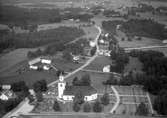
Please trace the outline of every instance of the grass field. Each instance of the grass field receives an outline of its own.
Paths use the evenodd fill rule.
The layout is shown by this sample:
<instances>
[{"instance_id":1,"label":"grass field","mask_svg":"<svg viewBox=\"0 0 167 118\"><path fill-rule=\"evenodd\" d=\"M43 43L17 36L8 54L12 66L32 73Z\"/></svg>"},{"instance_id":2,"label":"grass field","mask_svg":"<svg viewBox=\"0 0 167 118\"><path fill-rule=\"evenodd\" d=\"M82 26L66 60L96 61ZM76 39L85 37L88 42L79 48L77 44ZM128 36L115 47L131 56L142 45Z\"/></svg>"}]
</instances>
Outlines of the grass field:
<instances>
[{"instance_id":1,"label":"grass field","mask_svg":"<svg viewBox=\"0 0 167 118\"><path fill-rule=\"evenodd\" d=\"M119 46L122 47L139 47L148 46L153 45L151 46L156 45L163 45L162 41L157 39L148 38L146 37L142 37L142 40L137 40L133 38L132 41L128 41L127 38L126 34L121 31L117 31L117 35L119 36L116 37L119 42ZM126 40L122 41L122 39L123 38Z\"/></svg>"},{"instance_id":2,"label":"grass field","mask_svg":"<svg viewBox=\"0 0 167 118\"><path fill-rule=\"evenodd\" d=\"M85 68L86 69L93 70L102 71L104 66L112 64L112 60L108 57L100 56L96 58L90 65Z\"/></svg>"},{"instance_id":3,"label":"grass field","mask_svg":"<svg viewBox=\"0 0 167 118\"><path fill-rule=\"evenodd\" d=\"M30 71L22 72L24 73L8 76L0 77L0 83L3 84L10 84L14 82L21 81L25 81L28 86L31 87L32 87L32 85L35 81L39 80L44 79L49 83L53 81L57 80L56 72L54 71L48 72L50 71L42 71L40 72L32 70L28 70Z\"/></svg>"}]
</instances>

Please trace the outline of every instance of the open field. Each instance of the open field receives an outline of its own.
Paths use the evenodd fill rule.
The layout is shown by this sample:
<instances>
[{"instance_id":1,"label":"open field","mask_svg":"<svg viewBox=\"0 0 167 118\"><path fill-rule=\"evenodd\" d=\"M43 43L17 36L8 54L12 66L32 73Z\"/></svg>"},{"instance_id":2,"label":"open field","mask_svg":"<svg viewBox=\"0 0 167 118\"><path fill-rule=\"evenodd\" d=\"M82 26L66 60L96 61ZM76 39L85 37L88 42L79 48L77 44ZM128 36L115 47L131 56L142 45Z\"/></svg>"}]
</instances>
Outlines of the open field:
<instances>
[{"instance_id":1,"label":"open field","mask_svg":"<svg viewBox=\"0 0 167 118\"><path fill-rule=\"evenodd\" d=\"M121 96L122 94L125 95L146 95L146 94L142 89L141 87L137 87L133 86L135 87L131 86L115 86L116 89Z\"/></svg>"},{"instance_id":2,"label":"open field","mask_svg":"<svg viewBox=\"0 0 167 118\"><path fill-rule=\"evenodd\" d=\"M116 38L119 42L119 46L121 47L125 47L123 48L128 47L137 47L148 46L153 45L151 46L158 45L164 45L161 40L150 38L142 37L142 39L141 40L137 40L133 38L132 41L128 41L127 38L127 36L121 31L117 31L117 35L119 36L116 36ZM126 40L122 41L122 39L123 38Z\"/></svg>"},{"instance_id":3,"label":"open field","mask_svg":"<svg viewBox=\"0 0 167 118\"><path fill-rule=\"evenodd\" d=\"M108 57L100 56L96 58L90 65L85 68L85 69L92 70L103 71L103 68L104 66L112 64L112 60Z\"/></svg>"},{"instance_id":4,"label":"open field","mask_svg":"<svg viewBox=\"0 0 167 118\"><path fill-rule=\"evenodd\" d=\"M58 69L66 71L64 72L69 72L73 71L78 68L82 65L84 64L78 63L74 63L74 62L61 59L55 59L53 61L53 65Z\"/></svg>"},{"instance_id":5,"label":"open field","mask_svg":"<svg viewBox=\"0 0 167 118\"><path fill-rule=\"evenodd\" d=\"M27 85L31 88L33 83L38 80L44 79L49 83L58 79L56 75L56 72L55 71L49 72L50 71L46 72L48 71L42 71L40 72L32 70L28 70L30 71L24 72L20 74L9 76L0 77L0 83L5 84L9 84L19 81L25 81Z\"/></svg>"}]
</instances>

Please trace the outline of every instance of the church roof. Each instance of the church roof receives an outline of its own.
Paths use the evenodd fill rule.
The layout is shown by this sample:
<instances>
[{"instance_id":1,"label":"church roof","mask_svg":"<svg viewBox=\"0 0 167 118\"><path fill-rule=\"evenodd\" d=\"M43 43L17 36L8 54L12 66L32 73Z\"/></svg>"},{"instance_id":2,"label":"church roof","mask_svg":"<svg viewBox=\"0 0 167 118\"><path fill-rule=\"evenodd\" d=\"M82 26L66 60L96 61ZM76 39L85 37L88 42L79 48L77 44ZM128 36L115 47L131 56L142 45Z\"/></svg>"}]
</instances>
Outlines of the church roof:
<instances>
[{"instance_id":1,"label":"church roof","mask_svg":"<svg viewBox=\"0 0 167 118\"><path fill-rule=\"evenodd\" d=\"M66 86L66 89L64 91L64 95L74 95L79 92L80 92L85 96L87 96L97 93L97 90L91 86Z\"/></svg>"}]
</instances>

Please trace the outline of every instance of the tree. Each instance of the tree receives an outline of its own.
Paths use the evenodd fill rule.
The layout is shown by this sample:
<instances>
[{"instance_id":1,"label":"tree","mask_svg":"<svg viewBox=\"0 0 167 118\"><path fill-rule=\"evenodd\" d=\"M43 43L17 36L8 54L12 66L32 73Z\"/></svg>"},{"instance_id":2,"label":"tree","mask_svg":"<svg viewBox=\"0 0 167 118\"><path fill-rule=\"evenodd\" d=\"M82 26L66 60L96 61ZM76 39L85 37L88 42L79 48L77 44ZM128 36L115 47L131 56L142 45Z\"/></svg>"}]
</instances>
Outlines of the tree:
<instances>
[{"instance_id":1,"label":"tree","mask_svg":"<svg viewBox=\"0 0 167 118\"><path fill-rule=\"evenodd\" d=\"M39 80L37 81L33 84L33 88L35 92L43 92L47 91L48 87L47 89L47 84L45 80Z\"/></svg>"},{"instance_id":2,"label":"tree","mask_svg":"<svg viewBox=\"0 0 167 118\"><path fill-rule=\"evenodd\" d=\"M86 112L90 112L91 110L91 105L87 102L86 102L83 107L83 111Z\"/></svg>"},{"instance_id":3,"label":"tree","mask_svg":"<svg viewBox=\"0 0 167 118\"><path fill-rule=\"evenodd\" d=\"M110 102L109 94L107 93L105 93L101 98L101 103L104 105L108 105Z\"/></svg>"},{"instance_id":4,"label":"tree","mask_svg":"<svg viewBox=\"0 0 167 118\"><path fill-rule=\"evenodd\" d=\"M100 102L98 101L96 101L93 106L93 111L96 112L101 112L102 110L102 106Z\"/></svg>"},{"instance_id":5,"label":"tree","mask_svg":"<svg viewBox=\"0 0 167 118\"><path fill-rule=\"evenodd\" d=\"M76 102L75 101L73 105L73 109L75 112L79 112L80 110L80 104L79 104Z\"/></svg>"},{"instance_id":6,"label":"tree","mask_svg":"<svg viewBox=\"0 0 167 118\"><path fill-rule=\"evenodd\" d=\"M29 102L30 103L31 103L35 100L33 96L34 95L30 95L28 96Z\"/></svg>"},{"instance_id":7,"label":"tree","mask_svg":"<svg viewBox=\"0 0 167 118\"><path fill-rule=\"evenodd\" d=\"M84 103L84 97L82 92L80 91L78 91L75 95L73 102L76 103L80 104Z\"/></svg>"},{"instance_id":8,"label":"tree","mask_svg":"<svg viewBox=\"0 0 167 118\"><path fill-rule=\"evenodd\" d=\"M92 48L90 53L92 57L94 55L95 55L97 49L96 46Z\"/></svg>"},{"instance_id":9,"label":"tree","mask_svg":"<svg viewBox=\"0 0 167 118\"><path fill-rule=\"evenodd\" d=\"M53 107L54 111L61 111L60 105L59 105L58 101L54 101L54 103Z\"/></svg>"},{"instance_id":10,"label":"tree","mask_svg":"<svg viewBox=\"0 0 167 118\"><path fill-rule=\"evenodd\" d=\"M91 84L90 75L88 74L86 74L82 76L81 81L82 85L85 86L90 86Z\"/></svg>"},{"instance_id":11,"label":"tree","mask_svg":"<svg viewBox=\"0 0 167 118\"><path fill-rule=\"evenodd\" d=\"M16 82L11 85L11 89L15 92L19 92L19 96L18 96L20 100L21 100L28 96L29 94L29 89L25 83L24 81L18 81L20 82Z\"/></svg>"},{"instance_id":12,"label":"tree","mask_svg":"<svg viewBox=\"0 0 167 118\"><path fill-rule=\"evenodd\" d=\"M158 113L163 115L167 115L167 98L166 100L167 96L167 90L161 90L159 94L156 98L154 102L154 108Z\"/></svg>"},{"instance_id":13,"label":"tree","mask_svg":"<svg viewBox=\"0 0 167 118\"><path fill-rule=\"evenodd\" d=\"M72 82L72 85L75 86L79 85L79 81L80 82L78 78L79 77L75 77Z\"/></svg>"},{"instance_id":14,"label":"tree","mask_svg":"<svg viewBox=\"0 0 167 118\"><path fill-rule=\"evenodd\" d=\"M43 97L42 92L38 91L36 94L36 98L38 102L42 102L43 101Z\"/></svg>"},{"instance_id":15,"label":"tree","mask_svg":"<svg viewBox=\"0 0 167 118\"><path fill-rule=\"evenodd\" d=\"M149 112L147 107L142 101L142 104L141 102L137 108L136 113L138 115L140 115L144 116L148 115Z\"/></svg>"}]
</instances>

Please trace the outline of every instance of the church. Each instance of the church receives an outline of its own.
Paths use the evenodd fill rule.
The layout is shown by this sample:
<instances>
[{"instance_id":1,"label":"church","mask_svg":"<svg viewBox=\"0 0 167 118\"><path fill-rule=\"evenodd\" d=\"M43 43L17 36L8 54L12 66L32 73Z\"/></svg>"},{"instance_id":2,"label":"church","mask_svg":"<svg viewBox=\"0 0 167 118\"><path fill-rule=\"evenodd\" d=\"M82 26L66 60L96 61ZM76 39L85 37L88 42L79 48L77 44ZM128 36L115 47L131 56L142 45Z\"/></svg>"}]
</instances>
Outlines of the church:
<instances>
[{"instance_id":1,"label":"church","mask_svg":"<svg viewBox=\"0 0 167 118\"><path fill-rule=\"evenodd\" d=\"M83 94L84 98L85 101L89 101L96 100L97 98L97 90L91 86L76 86L70 85L66 86L66 82L64 80L64 76L62 75L60 75L58 85L58 96L59 98L64 100L67 101L73 101L74 97L75 97L76 93L81 92Z\"/></svg>"}]
</instances>

